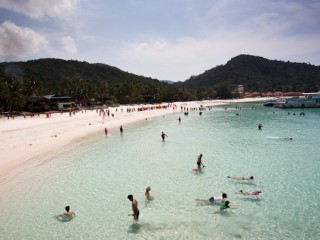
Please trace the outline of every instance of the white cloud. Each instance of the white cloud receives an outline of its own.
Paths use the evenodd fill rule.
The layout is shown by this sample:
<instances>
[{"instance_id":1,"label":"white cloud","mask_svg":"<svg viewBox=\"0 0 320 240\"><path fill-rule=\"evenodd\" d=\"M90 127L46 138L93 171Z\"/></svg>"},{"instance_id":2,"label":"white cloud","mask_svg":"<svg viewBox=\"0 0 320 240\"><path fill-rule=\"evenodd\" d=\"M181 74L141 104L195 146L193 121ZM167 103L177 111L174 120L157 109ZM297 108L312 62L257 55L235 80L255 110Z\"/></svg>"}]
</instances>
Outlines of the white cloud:
<instances>
[{"instance_id":1,"label":"white cloud","mask_svg":"<svg viewBox=\"0 0 320 240\"><path fill-rule=\"evenodd\" d=\"M42 36L33 30L29 28L25 27L20 27L9 21L5 21L0 27L0 58L7 60L14 60L22 58L26 56L33 55L41 51L45 51L48 45L47 40Z\"/></svg>"},{"instance_id":2,"label":"white cloud","mask_svg":"<svg viewBox=\"0 0 320 240\"><path fill-rule=\"evenodd\" d=\"M19 13L23 14L31 18L37 19L41 19L47 16L50 17L57 17L61 18L66 15L68 15L72 13L76 7L78 0L0 0L0 7Z\"/></svg>"},{"instance_id":3,"label":"white cloud","mask_svg":"<svg viewBox=\"0 0 320 240\"><path fill-rule=\"evenodd\" d=\"M62 43L64 49L67 54L74 55L77 53L77 47L76 43L73 38L69 36L65 36L60 39Z\"/></svg>"},{"instance_id":4,"label":"white cloud","mask_svg":"<svg viewBox=\"0 0 320 240\"><path fill-rule=\"evenodd\" d=\"M242 54L250 54L264 57L272 59L297 61L298 56L303 56L307 53L312 54L316 52L320 52L320 35L300 36L281 36L277 34L270 34L270 32L256 32L256 28L252 31L247 29L235 32L223 31L204 37L187 37L181 38L177 41L159 41L155 40L145 41L141 43L129 43L124 45L117 56L118 60L118 65L121 69L121 64L127 70L138 74L144 72L144 76L149 76L161 79L178 80L184 80L188 78L192 75L197 75L217 65L224 64L233 57ZM163 43L159 49L159 42ZM292 59L293 55L296 59Z\"/></svg>"}]
</instances>

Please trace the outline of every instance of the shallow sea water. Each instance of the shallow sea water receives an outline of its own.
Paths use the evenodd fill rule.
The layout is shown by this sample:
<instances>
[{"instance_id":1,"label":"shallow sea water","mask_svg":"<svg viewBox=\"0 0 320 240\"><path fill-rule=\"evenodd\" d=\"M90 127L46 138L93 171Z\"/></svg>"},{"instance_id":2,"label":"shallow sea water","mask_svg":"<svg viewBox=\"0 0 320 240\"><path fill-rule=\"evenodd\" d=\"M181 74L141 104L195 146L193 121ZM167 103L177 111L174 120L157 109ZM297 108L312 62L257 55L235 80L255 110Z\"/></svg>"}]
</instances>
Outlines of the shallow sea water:
<instances>
[{"instance_id":1,"label":"shallow sea water","mask_svg":"<svg viewBox=\"0 0 320 240\"><path fill-rule=\"evenodd\" d=\"M89 137L53 157L45 157L26 164L19 170L0 182L0 239L199 239L319 239L320 233L320 189L319 185L320 173L319 141L320 131L320 109L304 109L286 110L262 107L262 104L247 104L227 105L227 111L220 106L204 111L201 117L197 111L185 116L180 112L125 126L123 135L117 130L111 131L107 137L102 134ZM197 205L195 198L204 199L220 195L222 191L227 193L231 204L236 209L228 209L224 214L212 214L220 209L218 205ZM70 205L76 214L75 218L68 222L60 222L53 217L63 212L66 205ZM139 203L140 219L137 223L131 216L131 204L127 198L127 194L133 194ZM247 191L262 190L261 198L245 197L234 193L241 189ZM205 167L201 173L193 173L199 152L203 154L203 162ZM228 175L233 176L254 176L256 180L252 183L227 179ZM151 195L155 199L147 203L143 198L146 186L151 186ZM163 143L160 136L162 130L169 136ZM263 126L260 132L257 127L260 122ZM177 119L180 115L182 120L180 124ZM239 106L242 110L236 110L234 106ZM292 141L285 140L292 136ZM303 111L305 116L298 115Z\"/></svg>"}]
</instances>

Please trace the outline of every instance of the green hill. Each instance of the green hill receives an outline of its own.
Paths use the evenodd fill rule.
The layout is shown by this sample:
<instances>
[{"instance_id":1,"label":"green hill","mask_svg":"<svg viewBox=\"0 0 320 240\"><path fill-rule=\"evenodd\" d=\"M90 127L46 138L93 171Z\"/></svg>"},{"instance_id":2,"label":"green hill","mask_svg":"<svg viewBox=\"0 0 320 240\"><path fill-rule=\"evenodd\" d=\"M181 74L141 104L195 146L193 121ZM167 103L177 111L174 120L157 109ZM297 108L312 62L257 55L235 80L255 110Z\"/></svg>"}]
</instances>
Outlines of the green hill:
<instances>
[{"instance_id":1,"label":"green hill","mask_svg":"<svg viewBox=\"0 0 320 240\"><path fill-rule=\"evenodd\" d=\"M224 84L230 88L234 88L240 84L244 85L246 91L255 91L264 92L268 91L299 92L311 92L320 90L320 67L305 63L296 63L273 60L269 60L262 57L247 55L240 55L233 58L224 65L221 65L206 71L200 75L192 76L187 81L176 83L180 86L193 89L217 88L219 85Z\"/></svg>"},{"instance_id":2,"label":"green hill","mask_svg":"<svg viewBox=\"0 0 320 240\"><path fill-rule=\"evenodd\" d=\"M99 63L93 64L86 62L72 60L52 59L39 59L23 62L6 62L0 63L0 78L3 78L7 76L11 76L22 81L27 79L34 78L41 80L48 92L53 93L59 92L64 78L68 77L72 77L77 74L81 76L86 82L90 84L104 81L108 81L109 84L120 84L128 81L132 81L136 83L151 83L156 84L161 83L157 80L125 72L115 67Z\"/></svg>"}]
</instances>

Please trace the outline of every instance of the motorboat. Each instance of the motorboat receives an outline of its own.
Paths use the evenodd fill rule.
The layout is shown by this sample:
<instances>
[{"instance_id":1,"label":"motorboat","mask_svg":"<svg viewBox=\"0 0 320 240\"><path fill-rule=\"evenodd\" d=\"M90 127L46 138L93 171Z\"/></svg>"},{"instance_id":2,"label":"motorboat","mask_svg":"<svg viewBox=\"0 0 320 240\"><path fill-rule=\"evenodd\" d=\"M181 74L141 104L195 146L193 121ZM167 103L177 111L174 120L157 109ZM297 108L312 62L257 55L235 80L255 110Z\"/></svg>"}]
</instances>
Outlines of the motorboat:
<instances>
[{"instance_id":1,"label":"motorboat","mask_svg":"<svg viewBox=\"0 0 320 240\"><path fill-rule=\"evenodd\" d=\"M316 108L320 107L320 92L315 92L313 93L303 93L304 96L296 97L294 97L286 99L284 103L279 105L279 107L284 108Z\"/></svg>"}]
</instances>

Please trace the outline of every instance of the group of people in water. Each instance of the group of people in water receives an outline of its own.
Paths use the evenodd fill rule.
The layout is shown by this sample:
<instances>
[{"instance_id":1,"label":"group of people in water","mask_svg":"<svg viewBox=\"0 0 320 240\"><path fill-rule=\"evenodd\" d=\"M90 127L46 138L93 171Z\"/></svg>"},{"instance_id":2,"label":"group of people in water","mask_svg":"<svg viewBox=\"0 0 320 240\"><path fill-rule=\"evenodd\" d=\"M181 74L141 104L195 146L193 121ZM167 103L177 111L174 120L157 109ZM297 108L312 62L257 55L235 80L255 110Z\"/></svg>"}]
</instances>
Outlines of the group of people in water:
<instances>
[{"instance_id":1,"label":"group of people in water","mask_svg":"<svg viewBox=\"0 0 320 240\"><path fill-rule=\"evenodd\" d=\"M208 199L196 199L198 205L220 205L219 209L220 210L212 213L223 213L226 209L235 207L230 206L230 202L228 199L227 193L222 192L221 196L212 196ZM140 212L138 206L138 202L131 193L127 197L130 202L131 202L132 212L129 216L133 216L134 220L139 220ZM74 212L70 209L70 205L65 207L65 213L54 216L60 221L68 221L76 216ZM261 194L261 190L256 190L252 192L244 191L245 190L240 190L235 193L240 194L244 196L252 196L256 198ZM195 172L200 172L205 166L202 161L203 154L201 152L196 160L197 168L193 170L197 171ZM250 182L255 180L253 176L246 177L236 176L227 176L227 178L235 180L249 181ZM149 201L153 199L150 195L151 188L152 187L148 186L145 191L145 201ZM161 132L162 141L165 141L165 138L169 136L164 133L165 132ZM104 128L105 135L109 134L108 133L108 128ZM262 130L262 124L259 124L257 129ZM123 133L123 128L121 124L120 129L120 133ZM179 123L181 123L181 119L182 118L178 117Z\"/></svg>"},{"instance_id":2,"label":"group of people in water","mask_svg":"<svg viewBox=\"0 0 320 240\"><path fill-rule=\"evenodd\" d=\"M216 205L216 204L220 205L219 210L220 211L213 212L214 214L219 213L223 213L223 211L229 208L235 208L231 206L230 207L230 202L226 193L222 192L222 196L213 196L208 199L196 199L198 206L199 204L204 205ZM126 197L131 201L132 209L133 214L129 214L129 216L133 216L134 220L139 220L139 216L140 212L138 207L138 203L136 199L134 199L132 194L131 194ZM243 190L240 190L234 194L240 194L246 196L254 196L256 199L262 193L260 190L256 190L252 192L248 192ZM226 177L235 180L241 180L250 182L254 181L254 177L252 176L247 177L237 176L228 176ZM198 171L200 172L203 167L205 167L202 161L203 154L201 152L198 156L197 161ZM148 186L145 191L145 200L150 202L151 198L150 193L151 187ZM165 135L163 132L161 133ZM164 138L163 136L163 140L164 142Z\"/></svg>"},{"instance_id":3,"label":"group of people in water","mask_svg":"<svg viewBox=\"0 0 320 240\"><path fill-rule=\"evenodd\" d=\"M214 204L220 204L220 211L213 213L220 213L224 210L228 208L232 208L230 205L230 201L227 200L227 194L223 192L221 196L213 197L213 196L208 199L196 199L199 205L200 204L205 204L209 205ZM240 189L237 193L241 194L245 196L254 196L257 198L261 192L262 191L256 190L252 192L246 192ZM236 176L227 176L227 178L237 180L254 181L254 177L252 176L248 177ZM202 167L205 167L202 162L203 153L202 155L202 153L198 155L197 163L196 161L198 169L193 169L200 173Z\"/></svg>"}]
</instances>

